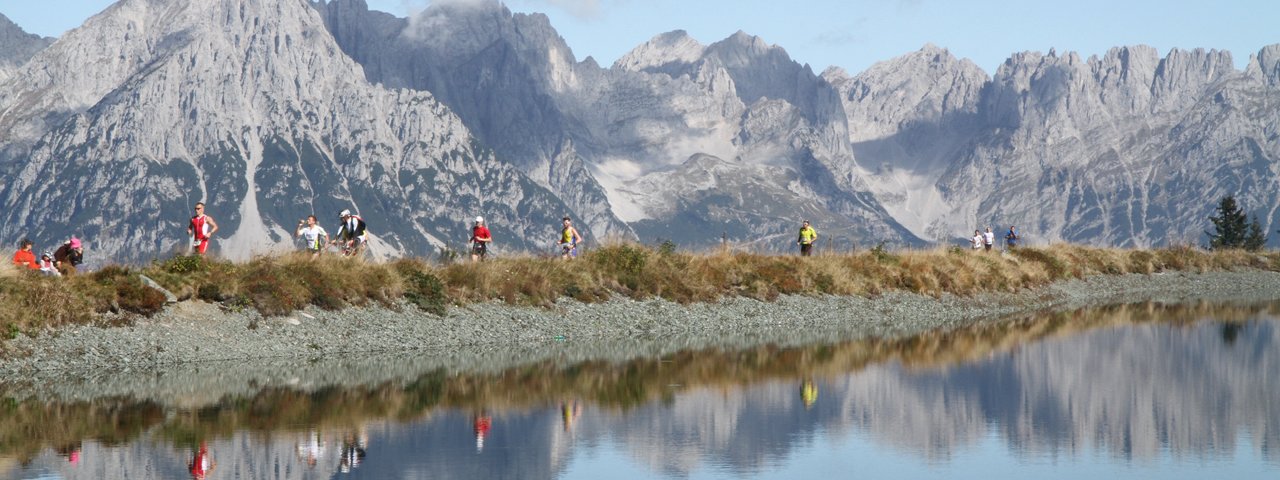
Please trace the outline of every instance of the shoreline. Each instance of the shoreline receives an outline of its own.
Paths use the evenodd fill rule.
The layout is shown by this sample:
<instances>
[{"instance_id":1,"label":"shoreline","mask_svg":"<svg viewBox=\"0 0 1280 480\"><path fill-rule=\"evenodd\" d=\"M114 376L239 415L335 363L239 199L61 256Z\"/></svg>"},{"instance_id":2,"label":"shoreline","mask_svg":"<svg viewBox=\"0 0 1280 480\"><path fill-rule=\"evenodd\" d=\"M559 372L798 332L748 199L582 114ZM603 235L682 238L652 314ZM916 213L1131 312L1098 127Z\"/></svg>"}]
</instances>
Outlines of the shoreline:
<instances>
[{"instance_id":1,"label":"shoreline","mask_svg":"<svg viewBox=\"0 0 1280 480\"><path fill-rule=\"evenodd\" d=\"M1044 311L1061 311L1128 303L1257 303L1280 299L1280 272L1245 270L1229 272L1098 275L1011 293L989 293L963 297L945 294L939 297L897 292L871 297L783 295L771 303L738 296L713 303L683 305L663 300L614 300L590 305L565 299L548 308L513 306L492 302L454 307L443 318L403 303L397 312L381 307L352 308L334 312L312 308L283 317L265 318L252 310L229 314L212 303L181 301L155 316L125 327L75 326L8 341L8 356L0 367L0 389L13 398L87 399L126 395L182 404L269 385L299 388L411 379L414 374L433 369L449 371L498 371L533 362L617 361L702 348L750 348L766 344L787 347L866 338L900 338L935 330L948 330Z\"/></svg>"}]
</instances>

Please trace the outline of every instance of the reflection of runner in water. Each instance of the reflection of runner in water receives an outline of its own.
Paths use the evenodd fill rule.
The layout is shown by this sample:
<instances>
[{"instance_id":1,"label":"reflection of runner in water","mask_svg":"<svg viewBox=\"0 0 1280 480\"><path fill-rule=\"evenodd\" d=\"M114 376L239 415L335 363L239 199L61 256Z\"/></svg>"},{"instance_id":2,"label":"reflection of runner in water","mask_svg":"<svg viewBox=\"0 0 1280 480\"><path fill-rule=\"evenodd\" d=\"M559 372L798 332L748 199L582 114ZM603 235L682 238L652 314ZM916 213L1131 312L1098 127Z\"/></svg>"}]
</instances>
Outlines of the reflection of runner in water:
<instances>
[{"instance_id":1,"label":"reflection of runner in water","mask_svg":"<svg viewBox=\"0 0 1280 480\"><path fill-rule=\"evenodd\" d=\"M297 451L299 458L305 461L309 467L315 467L323 456L324 443L317 431L312 430L307 437L305 441L301 442L297 446Z\"/></svg>"},{"instance_id":2,"label":"reflection of runner in water","mask_svg":"<svg viewBox=\"0 0 1280 480\"><path fill-rule=\"evenodd\" d=\"M474 431L476 439L476 448L477 452L482 452L485 438L488 434L491 427L491 418L482 410L480 413L474 416Z\"/></svg>"},{"instance_id":3,"label":"reflection of runner in water","mask_svg":"<svg viewBox=\"0 0 1280 480\"><path fill-rule=\"evenodd\" d=\"M806 410L812 407L816 402L818 394L818 389L815 382L811 379L806 378L802 383L801 388L801 395L802 401Z\"/></svg>"},{"instance_id":4,"label":"reflection of runner in water","mask_svg":"<svg viewBox=\"0 0 1280 480\"><path fill-rule=\"evenodd\" d=\"M81 444L78 440L76 442L59 447L55 449L58 455L66 458L69 463L74 466L77 465L80 457Z\"/></svg>"},{"instance_id":5,"label":"reflection of runner in water","mask_svg":"<svg viewBox=\"0 0 1280 480\"><path fill-rule=\"evenodd\" d=\"M208 451L207 445L203 440L195 453L192 460L189 465L189 471L193 479L200 480L205 479L207 475L211 473L216 466L216 462L212 458Z\"/></svg>"},{"instance_id":6,"label":"reflection of runner in water","mask_svg":"<svg viewBox=\"0 0 1280 480\"><path fill-rule=\"evenodd\" d=\"M561 410L563 422L563 428L565 432L570 432L575 421L582 414L582 408L578 401L575 399L570 401L561 403Z\"/></svg>"},{"instance_id":7,"label":"reflection of runner in water","mask_svg":"<svg viewBox=\"0 0 1280 480\"><path fill-rule=\"evenodd\" d=\"M342 453L339 470L344 473L348 473L353 469L361 465L366 455L366 451L368 444L368 437L363 427L361 427L354 433L349 433L344 436L342 447Z\"/></svg>"}]
</instances>

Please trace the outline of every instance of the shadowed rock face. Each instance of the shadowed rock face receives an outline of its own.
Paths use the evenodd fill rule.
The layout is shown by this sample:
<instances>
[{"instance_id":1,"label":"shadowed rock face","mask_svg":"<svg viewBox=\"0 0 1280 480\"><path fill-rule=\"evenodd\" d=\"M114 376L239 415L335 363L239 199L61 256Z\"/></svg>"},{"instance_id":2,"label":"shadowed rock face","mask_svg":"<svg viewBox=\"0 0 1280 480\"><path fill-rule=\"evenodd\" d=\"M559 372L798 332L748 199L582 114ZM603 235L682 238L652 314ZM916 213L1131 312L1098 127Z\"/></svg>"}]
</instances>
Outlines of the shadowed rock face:
<instances>
[{"instance_id":1,"label":"shadowed rock face","mask_svg":"<svg viewBox=\"0 0 1280 480\"><path fill-rule=\"evenodd\" d=\"M0 192L4 208L0 239L30 237L47 246L74 234L90 240L91 259L141 261L182 245L191 205L203 200L221 228L213 246L223 256L243 259L257 253L292 248L292 230L298 219L314 213L331 226L339 209L350 208L363 215L374 235L371 251L377 256L434 254L436 248L463 235L468 217L483 213L510 248L529 247L549 233L566 207L556 197L479 145L457 117L428 93L388 90L366 83L358 65L340 52L316 12L303 1L255 1L169 2L127 0L113 6L63 38L17 72L0 94L0 124L18 127L5 130L6 142L29 146L26 160Z\"/></svg>"}]
</instances>

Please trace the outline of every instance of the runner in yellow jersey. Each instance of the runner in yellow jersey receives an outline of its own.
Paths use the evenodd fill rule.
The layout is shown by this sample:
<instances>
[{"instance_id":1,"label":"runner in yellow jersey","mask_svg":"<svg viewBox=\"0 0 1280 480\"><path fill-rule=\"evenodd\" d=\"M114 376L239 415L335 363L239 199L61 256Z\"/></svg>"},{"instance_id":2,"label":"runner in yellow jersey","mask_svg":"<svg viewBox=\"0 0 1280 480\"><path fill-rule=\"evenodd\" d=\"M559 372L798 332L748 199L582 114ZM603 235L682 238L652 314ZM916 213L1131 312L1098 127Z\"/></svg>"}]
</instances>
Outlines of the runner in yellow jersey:
<instances>
[{"instance_id":1,"label":"runner in yellow jersey","mask_svg":"<svg viewBox=\"0 0 1280 480\"><path fill-rule=\"evenodd\" d=\"M811 255L813 243L817 240L818 236L816 230L811 227L809 221L805 220L799 232L797 243L800 247L801 256L809 256Z\"/></svg>"},{"instance_id":2,"label":"runner in yellow jersey","mask_svg":"<svg viewBox=\"0 0 1280 480\"><path fill-rule=\"evenodd\" d=\"M562 220L563 226L559 240L557 244L561 250L563 259L570 260L577 256L577 244L583 240L578 231L573 227L570 218L566 216Z\"/></svg>"}]
</instances>

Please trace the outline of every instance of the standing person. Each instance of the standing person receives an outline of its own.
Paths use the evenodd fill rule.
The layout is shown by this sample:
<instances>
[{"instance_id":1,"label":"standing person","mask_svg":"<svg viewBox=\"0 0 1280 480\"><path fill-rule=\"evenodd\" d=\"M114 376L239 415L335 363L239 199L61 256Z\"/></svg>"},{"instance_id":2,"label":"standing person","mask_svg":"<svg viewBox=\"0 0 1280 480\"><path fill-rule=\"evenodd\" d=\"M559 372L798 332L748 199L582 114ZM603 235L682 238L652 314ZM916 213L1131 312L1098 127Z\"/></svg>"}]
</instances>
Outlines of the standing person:
<instances>
[{"instance_id":1,"label":"standing person","mask_svg":"<svg viewBox=\"0 0 1280 480\"><path fill-rule=\"evenodd\" d=\"M1015 248L1018 244L1020 237L1016 232L1015 226L1010 226L1008 231L1005 236L1006 244L1009 249Z\"/></svg>"},{"instance_id":2,"label":"standing person","mask_svg":"<svg viewBox=\"0 0 1280 480\"><path fill-rule=\"evenodd\" d=\"M211 236L219 229L213 218L205 214L205 204L202 202L197 202L194 207L195 215L191 218L188 228L188 234L191 239L193 253L201 255L205 255Z\"/></svg>"},{"instance_id":3,"label":"standing person","mask_svg":"<svg viewBox=\"0 0 1280 480\"><path fill-rule=\"evenodd\" d=\"M800 247L801 256L811 256L812 248L813 244L818 237L816 230L812 228L808 220L804 220L798 235L797 243Z\"/></svg>"},{"instance_id":4,"label":"standing person","mask_svg":"<svg viewBox=\"0 0 1280 480\"><path fill-rule=\"evenodd\" d=\"M20 249L14 254L13 263L20 268L26 268L30 270L39 270L40 267L33 252L33 243L28 239L23 239L20 243Z\"/></svg>"},{"instance_id":5,"label":"standing person","mask_svg":"<svg viewBox=\"0 0 1280 480\"><path fill-rule=\"evenodd\" d=\"M345 209L340 212L340 217L342 222L336 234L336 241L342 244L344 255L353 256L358 256L362 253L367 241L366 222L359 216L351 213L350 210Z\"/></svg>"},{"instance_id":6,"label":"standing person","mask_svg":"<svg viewBox=\"0 0 1280 480\"><path fill-rule=\"evenodd\" d=\"M991 251L993 247L995 237L993 232L989 226L988 226L983 234L983 242L985 251Z\"/></svg>"},{"instance_id":7,"label":"standing person","mask_svg":"<svg viewBox=\"0 0 1280 480\"><path fill-rule=\"evenodd\" d=\"M83 263L83 247L81 241L77 238L73 236L70 240L62 245L54 252L53 257L56 267L61 274L69 276L75 274L78 266Z\"/></svg>"},{"instance_id":8,"label":"standing person","mask_svg":"<svg viewBox=\"0 0 1280 480\"><path fill-rule=\"evenodd\" d=\"M306 219L299 222L295 235L295 239L300 237L304 239L305 248L307 252L312 253L314 259L319 256L324 246L329 243L329 237L326 231L317 224L317 217L314 215L309 215Z\"/></svg>"},{"instance_id":9,"label":"standing person","mask_svg":"<svg viewBox=\"0 0 1280 480\"><path fill-rule=\"evenodd\" d=\"M567 216L562 218L562 229L559 240L557 244L561 249L562 257L567 260L572 260L578 253L576 247L577 243L581 242L582 238L578 231L573 227L570 217Z\"/></svg>"},{"instance_id":10,"label":"standing person","mask_svg":"<svg viewBox=\"0 0 1280 480\"><path fill-rule=\"evenodd\" d=\"M979 230L975 230L974 235L971 240L973 250L978 250L982 248L984 244L984 235Z\"/></svg>"},{"instance_id":11,"label":"standing person","mask_svg":"<svg viewBox=\"0 0 1280 480\"><path fill-rule=\"evenodd\" d=\"M472 252L471 257L473 261L478 261L486 258L488 246L492 240L490 231L485 224L482 216L476 216L471 236L469 240L472 245Z\"/></svg>"}]
</instances>

